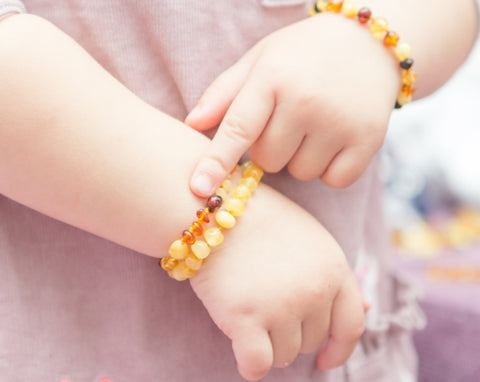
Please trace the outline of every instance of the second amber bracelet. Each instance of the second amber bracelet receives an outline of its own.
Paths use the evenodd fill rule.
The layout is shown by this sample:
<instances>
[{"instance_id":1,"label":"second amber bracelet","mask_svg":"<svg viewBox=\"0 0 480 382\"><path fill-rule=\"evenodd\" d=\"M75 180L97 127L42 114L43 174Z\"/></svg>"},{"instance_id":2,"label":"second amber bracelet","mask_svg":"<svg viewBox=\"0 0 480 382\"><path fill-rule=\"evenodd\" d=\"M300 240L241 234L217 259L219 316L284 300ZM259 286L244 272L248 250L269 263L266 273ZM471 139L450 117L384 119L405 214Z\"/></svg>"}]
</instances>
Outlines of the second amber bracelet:
<instances>
[{"instance_id":1,"label":"second amber bracelet","mask_svg":"<svg viewBox=\"0 0 480 382\"><path fill-rule=\"evenodd\" d=\"M386 19L382 17L373 17L370 9L366 7L358 7L354 1L319 0L313 5L310 11L311 16L324 12L343 13L346 17L358 19L359 23L367 25L375 38L383 41L386 46L393 49L393 53L398 60L401 71L402 81L402 86L401 91L395 103L395 108L400 108L410 102L415 91L415 83L417 78L417 74L412 68L414 61L411 57L411 49L410 45L404 42L399 42L400 38L398 34L388 29L388 23Z\"/></svg>"},{"instance_id":2,"label":"second amber bracelet","mask_svg":"<svg viewBox=\"0 0 480 382\"><path fill-rule=\"evenodd\" d=\"M257 187L263 175L263 170L249 160L241 165L242 176L237 185L232 189L231 176L227 177L214 194L208 198L205 208L198 210L196 214L197 218L188 229L184 230L180 239L174 241L169 247L168 255L159 260L160 266L173 278L180 281L193 277L210 254L211 249L221 244L224 239L222 229L231 229L236 223L236 219L244 213L246 204ZM210 227L205 226L211 222Z\"/></svg>"}]
</instances>

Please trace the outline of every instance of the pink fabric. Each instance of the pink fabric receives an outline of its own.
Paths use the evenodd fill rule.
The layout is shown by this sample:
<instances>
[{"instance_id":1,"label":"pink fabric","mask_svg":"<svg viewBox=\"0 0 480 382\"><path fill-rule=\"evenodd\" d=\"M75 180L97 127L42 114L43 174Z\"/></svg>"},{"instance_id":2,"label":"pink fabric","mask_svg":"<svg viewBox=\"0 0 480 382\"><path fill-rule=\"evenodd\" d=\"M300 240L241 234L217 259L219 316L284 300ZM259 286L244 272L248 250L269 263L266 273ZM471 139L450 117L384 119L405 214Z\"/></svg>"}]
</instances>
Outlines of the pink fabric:
<instances>
[{"instance_id":1,"label":"pink fabric","mask_svg":"<svg viewBox=\"0 0 480 382\"><path fill-rule=\"evenodd\" d=\"M0 196L0 379L6 381L97 381L108 377L112 382L133 381L223 381L234 382L243 380L237 373L229 341L214 325L187 283L178 283L165 276L154 259L139 254L45 216ZM305 17L310 2L303 0L186 1L182 0L160 1L148 0L138 1L26 0L25 4L29 12L40 15L50 20L73 37L124 84L149 103L182 120L207 86L221 71L231 65L250 47L269 32ZM423 325L423 318L406 286L394 279L388 271L389 248L379 206L380 194L376 168L372 166L356 184L345 190L332 190L316 180L307 184L296 181L284 173L266 177L266 181L306 208L320 220L338 240L358 273L367 296L375 304L368 316L368 332L346 366L323 374L314 367L314 355L301 355L290 368L271 371L264 381L414 381L416 362L408 332ZM0 11L4 5L20 5L17 1L0 0Z\"/></svg>"}]
</instances>

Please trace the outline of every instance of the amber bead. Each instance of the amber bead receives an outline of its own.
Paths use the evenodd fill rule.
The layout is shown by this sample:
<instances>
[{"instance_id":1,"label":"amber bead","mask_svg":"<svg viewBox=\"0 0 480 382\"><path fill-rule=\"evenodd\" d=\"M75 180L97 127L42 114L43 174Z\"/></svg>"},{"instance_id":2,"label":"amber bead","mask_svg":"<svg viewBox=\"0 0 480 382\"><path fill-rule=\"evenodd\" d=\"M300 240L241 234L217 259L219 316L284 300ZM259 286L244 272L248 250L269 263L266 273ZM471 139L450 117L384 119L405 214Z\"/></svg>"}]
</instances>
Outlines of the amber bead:
<instances>
[{"instance_id":1,"label":"amber bead","mask_svg":"<svg viewBox=\"0 0 480 382\"><path fill-rule=\"evenodd\" d=\"M250 199L251 195L251 191L250 190L247 186L243 185L237 185L232 192L232 196L241 200L244 202L246 202Z\"/></svg>"},{"instance_id":2,"label":"amber bead","mask_svg":"<svg viewBox=\"0 0 480 382\"><path fill-rule=\"evenodd\" d=\"M357 16L358 12L359 9L357 5L354 1L351 1L347 0L349 1L344 1L342 9L342 13L347 17L352 18L356 16Z\"/></svg>"},{"instance_id":3,"label":"amber bead","mask_svg":"<svg viewBox=\"0 0 480 382\"><path fill-rule=\"evenodd\" d=\"M178 281L182 281L187 279L195 275L195 271L189 268L185 263L186 262L180 262L177 266L170 271L168 272L169 276L173 278Z\"/></svg>"},{"instance_id":4,"label":"amber bead","mask_svg":"<svg viewBox=\"0 0 480 382\"><path fill-rule=\"evenodd\" d=\"M205 239L207 243L210 247L217 246L222 243L224 238L222 233L220 229L217 227L212 227L205 231L204 236Z\"/></svg>"},{"instance_id":5,"label":"amber bead","mask_svg":"<svg viewBox=\"0 0 480 382\"><path fill-rule=\"evenodd\" d=\"M410 58L408 58L400 62L400 67L405 70L408 70L413 66L414 60Z\"/></svg>"},{"instance_id":6,"label":"amber bead","mask_svg":"<svg viewBox=\"0 0 480 382\"><path fill-rule=\"evenodd\" d=\"M343 1L341 0L332 0L328 3L327 7L327 10L330 11L336 12L337 13L341 11L343 5Z\"/></svg>"},{"instance_id":7,"label":"amber bead","mask_svg":"<svg viewBox=\"0 0 480 382\"><path fill-rule=\"evenodd\" d=\"M219 211L215 216L215 218L219 226L223 228L229 229L233 227L236 223L236 220L234 216L230 213L226 211Z\"/></svg>"},{"instance_id":8,"label":"amber bead","mask_svg":"<svg viewBox=\"0 0 480 382\"><path fill-rule=\"evenodd\" d=\"M417 76L417 75L411 68L410 70L406 70L402 71L402 83L405 85L411 86L415 83Z\"/></svg>"},{"instance_id":9,"label":"amber bead","mask_svg":"<svg viewBox=\"0 0 480 382\"><path fill-rule=\"evenodd\" d=\"M224 201L228 196L228 193L222 186L215 191L215 195L216 195L220 196Z\"/></svg>"},{"instance_id":10,"label":"amber bead","mask_svg":"<svg viewBox=\"0 0 480 382\"><path fill-rule=\"evenodd\" d=\"M185 265L186 263L187 267L195 271L200 269L204 260L197 258L194 254L190 254L185 260Z\"/></svg>"},{"instance_id":11,"label":"amber bead","mask_svg":"<svg viewBox=\"0 0 480 382\"><path fill-rule=\"evenodd\" d=\"M182 241L187 244L193 244L195 241L195 237L193 233L188 230L184 230L182 234Z\"/></svg>"},{"instance_id":12,"label":"amber bead","mask_svg":"<svg viewBox=\"0 0 480 382\"><path fill-rule=\"evenodd\" d=\"M210 248L206 242L202 240L195 240L197 241L193 244L192 244L190 248L197 258L201 259L205 259L210 253Z\"/></svg>"},{"instance_id":13,"label":"amber bead","mask_svg":"<svg viewBox=\"0 0 480 382\"><path fill-rule=\"evenodd\" d=\"M210 220L208 214L208 209L201 209L197 211L196 214L197 217L199 222L204 222L208 223Z\"/></svg>"},{"instance_id":14,"label":"amber bead","mask_svg":"<svg viewBox=\"0 0 480 382\"><path fill-rule=\"evenodd\" d=\"M406 95L408 95L410 96L414 94L415 90L416 89L411 86L407 85L403 85L402 88L401 92Z\"/></svg>"},{"instance_id":15,"label":"amber bead","mask_svg":"<svg viewBox=\"0 0 480 382\"><path fill-rule=\"evenodd\" d=\"M197 221L198 222L193 222L190 228L189 227L189 231L195 235L195 236L199 236L203 233L203 229L200 223Z\"/></svg>"},{"instance_id":16,"label":"amber bead","mask_svg":"<svg viewBox=\"0 0 480 382\"><path fill-rule=\"evenodd\" d=\"M179 260L184 258L188 255L189 249L187 244L182 240L175 240L170 246L168 252L171 257Z\"/></svg>"},{"instance_id":17,"label":"amber bead","mask_svg":"<svg viewBox=\"0 0 480 382\"><path fill-rule=\"evenodd\" d=\"M405 94L402 92L401 92L397 99L397 103L401 106L402 106L410 102L412 98L412 95Z\"/></svg>"},{"instance_id":18,"label":"amber bead","mask_svg":"<svg viewBox=\"0 0 480 382\"><path fill-rule=\"evenodd\" d=\"M206 205L209 211L212 212L222 205L223 200L220 196L216 195L213 195L209 197L207 201L207 205Z\"/></svg>"},{"instance_id":19,"label":"amber bead","mask_svg":"<svg viewBox=\"0 0 480 382\"><path fill-rule=\"evenodd\" d=\"M386 19L381 17L377 17L371 19L370 27L369 27L372 34L375 38L380 40L384 39L385 36L388 30L388 23Z\"/></svg>"},{"instance_id":20,"label":"amber bead","mask_svg":"<svg viewBox=\"0 0 480 382\"><path fill-rule=\"evenodd\" d=\"M364 24L368 22L370 20L372 13L370 9L366 7L362 7L358 12L358 16L357 16L360 23Z\"/></svg>"},{"instance_id":21,"label":"amber bead","mask_svg":"<svg viewBox=\"0 0 480 382\"><path fill-rule=\"evenodd\" d=\"M178 264L178 260L173 258L170 256L166 256L166 257L161 258L159 263L164 270L166 271L170 271Z\"/></svg>"},{"instance_id":22,"label":"amber bead","mask_svg":"<svg viewBox=\"0 0 480 382\"><path fill-rule=\"evenodd\" d=\"M388 46L396 46L399 40L399 36L396 32L390 31L388 31L384 39L384 43Z\"/></svg>"},{"instance_id":23,"label":"amber bead","mask_svg":"<svg viewBox=\"0 0 480 382\"><path fill-rule=\"evenodd\" d=\"M256 167L249 167L244 170L243 175L244 178L248 177L252 177L253 178L258 182L259 182L263 175L263 170L262 170L258 167L254 166Z\"/></svg>"},{"instance_id":24,"label":"amber bead","mask_svg":"<svg viewBox=\"0 0 480 382\"><path fill-rule=\"evenodd\" d=\"M253 178L251 177L248 177L240 179L239 184L239 185L243 185L247 187L252 192L254 192L258 186L258 182Z\"/></svg>"},{"instance_id":25,"label":"amber bead","mask_svg":"<svg viewBox=\"0 0 480 382\"><path fill-rule=\"evenodd\" d=\"M395 55L399 61L403 61L409 58L411 55L412 50L410 45L408 43L403 42L399 43L398 43L394 50Z\"/></svg>"},{"instance_id":26,"label":"amber bead","mask_svg":"<svg viewBox=\"0 0 480 382\"><path fill-rule=\"evenodd\" d=\"M236 217L240 216L244 213L245 207L245 203L239 199L235 198L230 198L232 199L227 200L225 204L225 209L234 216L236 216Z\"/></svg>"},{"instance_id":27,"label":"amber bead","mask_svg":"<svg viewBox=\"0 0 480 382\"><path fill-rule=\"evenodd\" d=\"M222 182L221 188L228 192L230 191L232 186L232 182L231 179L227 178Z\"/></svg>"}]
</instances>

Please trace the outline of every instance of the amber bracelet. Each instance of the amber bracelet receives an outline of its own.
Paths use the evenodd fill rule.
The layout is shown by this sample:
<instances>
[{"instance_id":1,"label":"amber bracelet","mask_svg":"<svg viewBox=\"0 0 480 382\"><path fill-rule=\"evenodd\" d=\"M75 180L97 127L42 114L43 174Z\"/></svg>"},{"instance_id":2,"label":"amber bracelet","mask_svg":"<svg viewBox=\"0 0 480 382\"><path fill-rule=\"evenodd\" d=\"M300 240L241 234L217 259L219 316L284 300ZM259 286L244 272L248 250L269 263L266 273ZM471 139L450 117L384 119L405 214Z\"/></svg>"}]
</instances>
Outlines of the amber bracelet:
<instances>
[{"instance_id":1,"label":"amber bracelet","mask_svg":"<svg viewBox=\"0 0 480 382\"><path fill-rule=\"evenodd\" d=\"M224 239L222 230L233 228L236 223L236 218L243 214L247 202L257 187L263 175L263 170L250 161L241 164L242 176L237 186L232 189L232 182L231 178L235 170L228 176L214 194L208 198L205 208L196 211L197 220L193 222L189 228L183 231L181 238L174 241L169 247L168 255L159 260L160 266L173 278L180 281L193 277L210 254L212 249L222 243Z\"/></svg>"},{"instance_id":2,"label":"amber bracelet","mask_svg":"<svg viewBox=\"0 0 480 382\"><path fill-rule=\"evenodd\" d=\"M395 103L395 108L400 108L411 101L415 89L414 85L417 78L417 74L412 68L414 61L410 56L412 50L409 44L403 42L399 42L400 38L398 34L388 29L388 23L386 19L382 17L372 17L372 13L370 9L366 7L358 7L356 3L351 1L320 0L313 5L310 11L310 17L319 13L326 12L343 13L346 17L353 18L357 18L360 24L367 25L375 38L384 42L385 46L392 49L395 56L399 61L401 70L402 84L402 89Z\"/></svg>"}]
</instances>

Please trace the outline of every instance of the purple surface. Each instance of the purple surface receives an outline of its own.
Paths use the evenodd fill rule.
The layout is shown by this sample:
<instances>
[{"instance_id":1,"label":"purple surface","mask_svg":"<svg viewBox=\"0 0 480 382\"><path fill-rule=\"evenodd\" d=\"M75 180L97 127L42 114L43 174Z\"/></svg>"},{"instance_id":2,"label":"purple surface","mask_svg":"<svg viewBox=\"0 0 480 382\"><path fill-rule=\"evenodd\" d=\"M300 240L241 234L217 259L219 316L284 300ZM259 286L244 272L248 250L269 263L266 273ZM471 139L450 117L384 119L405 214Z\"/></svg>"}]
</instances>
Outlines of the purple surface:
<instances>
[{"instance_id":1,"label":"purple surface","mask_svg":"<svg viewBox=\"0 0 480 382\"><path fill-rule=\"evenodd\" d=\"M425 312L428 322L427 327L422 331L415 334L415 342L419 355L419 382L480 382L480 279L459 281L434 279L428 276L428 268L433 267L467 268L480 269L480 242L477 243L461 251L449 251L433 259L409 259L401 258L398 262L398 270L401 275L413 283L417 288L420 295L420 303Z\"/></svg>"}]
</instances>

